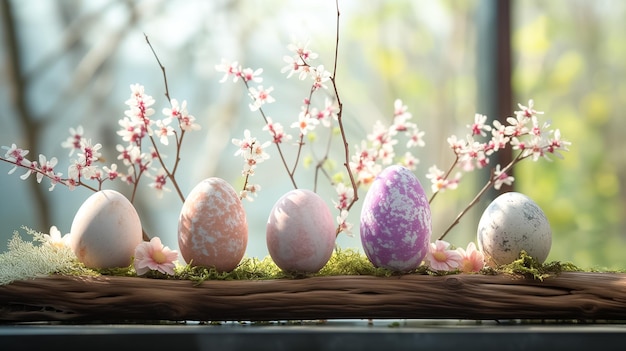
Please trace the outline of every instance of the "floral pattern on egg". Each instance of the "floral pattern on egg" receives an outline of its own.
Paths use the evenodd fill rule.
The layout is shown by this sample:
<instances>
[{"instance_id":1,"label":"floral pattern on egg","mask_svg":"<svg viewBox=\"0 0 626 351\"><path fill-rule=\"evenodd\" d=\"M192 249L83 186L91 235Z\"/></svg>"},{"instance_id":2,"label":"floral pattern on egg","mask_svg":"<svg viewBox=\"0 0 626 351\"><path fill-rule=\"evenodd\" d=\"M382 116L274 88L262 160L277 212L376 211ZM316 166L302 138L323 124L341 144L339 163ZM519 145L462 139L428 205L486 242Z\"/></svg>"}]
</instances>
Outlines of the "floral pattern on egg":
<instances>
[{"instance_id":1,"label":"floral pattern on egg","mask_svg":"<svg viewBox=\"0 0 626 351\"><path fill-rule=\"evenodd\" d=\"M222 179L213 177L206 179L194 187L183 204L179 218L178 233L178 241L181 254L186 262L191 262L195 266L214 267L219 271L231 271L239 264L245 253L248 237L248 229L246 215L242 203L232 186Z\"/></svg>"}]
</instances>

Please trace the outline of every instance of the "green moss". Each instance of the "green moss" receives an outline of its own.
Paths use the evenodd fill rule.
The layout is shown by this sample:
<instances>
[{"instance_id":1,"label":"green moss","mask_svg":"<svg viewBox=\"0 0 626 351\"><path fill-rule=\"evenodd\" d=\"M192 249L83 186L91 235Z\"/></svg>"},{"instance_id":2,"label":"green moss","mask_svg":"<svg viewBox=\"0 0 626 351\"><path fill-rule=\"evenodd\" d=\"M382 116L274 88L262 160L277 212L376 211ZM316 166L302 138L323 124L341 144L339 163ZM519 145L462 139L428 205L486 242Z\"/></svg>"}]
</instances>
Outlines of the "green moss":
<instances>
[{"instance_id":1,"label":"green moss","mask_svg":"<svg viewBox=\"0 0 626 351\"><path fill-rule=\"evenodd\" d=\"M483 274L504 274L521 275L525 277L540 280L542 280L550 276L557 275L563 272L583 271L572 263L562 263L558 261L541 264L537 260L530 256L524 251L522 251L519 258L511 263L510 264L502 265L494 269L492 268L487 268L483 269Z\"/></svg>"},{"instance_id":2,"label":"green moss","mask_svg":"<svg viewBox=\"0 0 626 351\"><path fill-rule=\"evenodd\" d=\"M262 259L254 258L244 258L239 266L230 272L220 272L213 268L197 267L192 264L176 267L174 277L155 271L149 272L142 277L157 279L169 279L188 280L198 283L208 280L258 280L281 279L298 279L308 277L354 275L362 275L378 277L398 276L404 274L416 274L437 276L459 274L459 271L434 271L424 264L411 272L394 272L387 269L375 267L363 253L353 249L344 249L336 248L327 264L318 273L310 274L282 271L269 256ZM126 267L94 270L87 268L79 262L68 248L56 248L46 244L43 234L25 227L25 232L33 237L32 241L23 241L17 232L9 243L9 252L0 255L0 285L19 279L33 278L41 274L57 274L81 276L93 276L104 275L128 277L136 276L136 272L132 264ZM487 267L477 274L491 275L502 274L518 275L534 279L542 280L547 277L565 272L583 270L570 263L564 263L556 261L542 264L522 250L518 259L509 264L493 268Z\"/></svg>"}]
</instances>

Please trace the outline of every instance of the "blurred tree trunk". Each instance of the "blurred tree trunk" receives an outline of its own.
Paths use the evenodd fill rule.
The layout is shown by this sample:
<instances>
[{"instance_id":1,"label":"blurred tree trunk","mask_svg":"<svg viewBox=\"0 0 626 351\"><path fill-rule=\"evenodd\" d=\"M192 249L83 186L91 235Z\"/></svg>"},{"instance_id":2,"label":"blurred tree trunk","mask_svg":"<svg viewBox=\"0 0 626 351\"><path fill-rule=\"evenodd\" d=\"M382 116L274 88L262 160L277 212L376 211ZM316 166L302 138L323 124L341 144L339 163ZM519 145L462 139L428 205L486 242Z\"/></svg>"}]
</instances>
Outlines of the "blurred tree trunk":
<instances>
[{"instance_id":1,"label":"blurred tree trunk","mask_svg":"<svg viewBox=\"0 0 626 351\"><path fill-rule=\"evenodd\" d=\"M10 91L10 98L21 128L24 141L19 147L30 150L30 156L32 160L37 160L38 156L41 152L39 142L41 127L41 122L35 118L29 106L27 92L29 83L22 66L23 59L18 42L18 29L16 25L11 2L8 0L2 0L0 4L1 8L1 14L5 45L7 53L7 79ZM44 192L48 190L34 181L29 181L30 186L34 197L33 210L35 216L38 220L41 228L49 228L51 224L51 217L49 207L49 201Z\"/></svg>"},{"instance_id":2,"label":"blurred tree trunk","mask_svg":"<svg viewBox=\"0 0 626 351\"><path fill-rule=\"evenodd\" d=\"M498 120L505 125L507 115L511 117L513 110L511 79L512 72L511 65L511 23L510 0L480 0L477 11L477 49L478 109L479 113L486 114L490 121ZM512 161L512 150L508 148L497 153L492 168L498 163L503 167ZM499 194L513 190L513 185L503 185L499 191L491 190L483 201L489 202ZM483 177L487 178L491 176L488 170Z\"/></svg>"}]
</instances>

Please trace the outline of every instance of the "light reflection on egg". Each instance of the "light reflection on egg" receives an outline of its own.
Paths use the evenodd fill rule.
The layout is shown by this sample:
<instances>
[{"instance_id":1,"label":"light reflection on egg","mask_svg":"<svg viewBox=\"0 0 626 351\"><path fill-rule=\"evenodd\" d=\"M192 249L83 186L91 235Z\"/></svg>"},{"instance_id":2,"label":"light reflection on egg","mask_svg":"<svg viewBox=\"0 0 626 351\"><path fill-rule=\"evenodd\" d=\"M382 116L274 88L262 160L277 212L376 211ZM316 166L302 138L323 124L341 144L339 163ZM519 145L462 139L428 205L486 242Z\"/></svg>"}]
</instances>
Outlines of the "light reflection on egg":
<instances>
[{"instance_id":1,"label":"light reflection on egg","mask_svg":"<svg viewBox=\"0 0 626 351\"><path fill-rule=\"evenodd\" d=\"M244 208L236 192L229 183L222 179L216 177L205 179L193 188L186 199L180 212L178 228L178 241L180 252L186 262L191 262L195 266L213 267L220 271L232 271L239 264L245 253L248 239L248 226Z\"/></svg>"},{"instance_id":2,"label":"light reflection on egg","mask_svg":"<svg viewBox=\"0 0 626 351\"><path fill-rule=\"evenodd\" d=\"M387 168L380 173L373 182L363 202L360 225L360 232L362 244L367 257L377 267L381 267L396 271L407 271L417 268L421 263L427 252L432 230L430 205L419 181L411 171L405 167L394 165Z\"/></svg>"}]
</instances>

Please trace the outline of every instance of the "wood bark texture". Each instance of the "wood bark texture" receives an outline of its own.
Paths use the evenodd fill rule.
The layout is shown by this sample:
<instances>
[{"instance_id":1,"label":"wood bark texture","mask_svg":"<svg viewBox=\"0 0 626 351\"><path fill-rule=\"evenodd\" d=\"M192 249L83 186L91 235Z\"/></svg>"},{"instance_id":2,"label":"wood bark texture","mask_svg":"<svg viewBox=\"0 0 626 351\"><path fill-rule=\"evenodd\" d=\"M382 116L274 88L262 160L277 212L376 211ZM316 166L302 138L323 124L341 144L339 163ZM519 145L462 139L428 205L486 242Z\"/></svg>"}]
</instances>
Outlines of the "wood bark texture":
<instances>
[{"instance_id":1,"label":"wood bark texture","mask_svg":"<svg viewBox=\"0 0 626 351\"><path fill-rule=\"evenodd\" d=\"M106 276L94 277L77 277L56 275L14 282L0 287L0 322L7 323L42 321L100 322L123 321L258 321L281 320L356 319L472 319L476 320L533 319L626 320L626 274L570 272L540 280L507 275L468 275L464 274L443 276L409 275L385 278L366 276L335 276L298 279L245 281L206 281L200 284L188 281Z\"/></svg>"}]
</instances>

